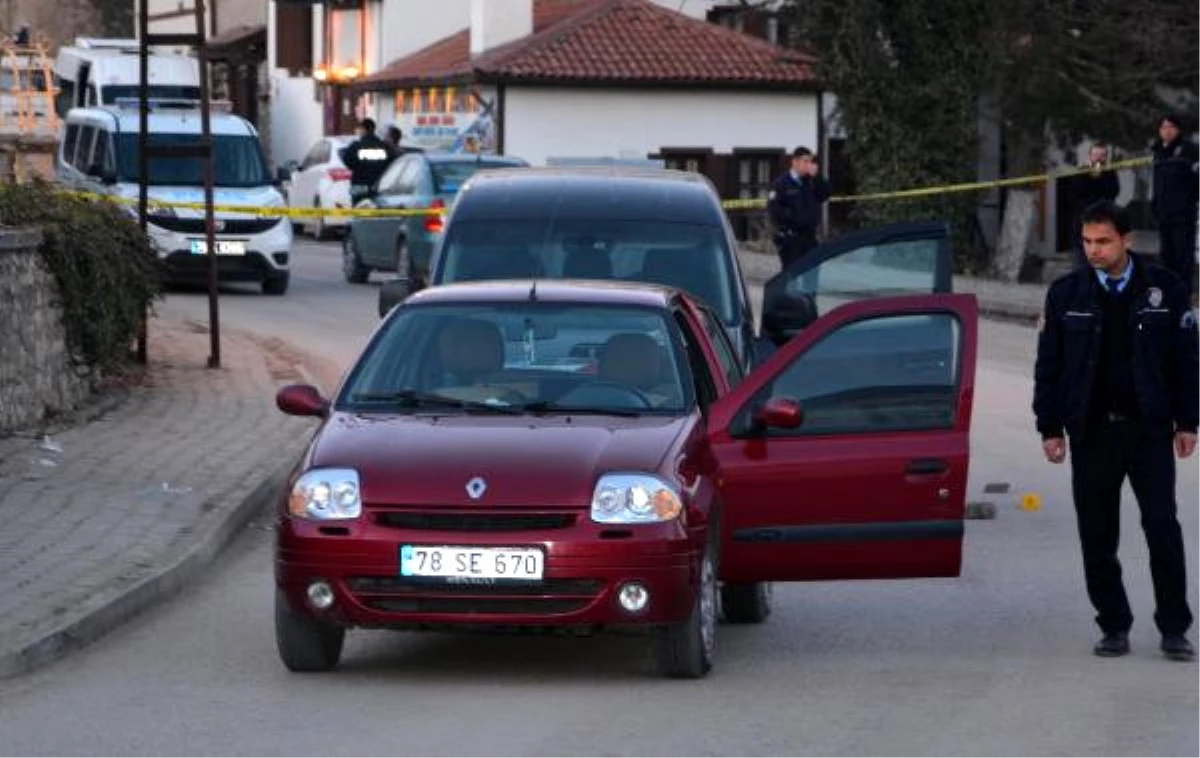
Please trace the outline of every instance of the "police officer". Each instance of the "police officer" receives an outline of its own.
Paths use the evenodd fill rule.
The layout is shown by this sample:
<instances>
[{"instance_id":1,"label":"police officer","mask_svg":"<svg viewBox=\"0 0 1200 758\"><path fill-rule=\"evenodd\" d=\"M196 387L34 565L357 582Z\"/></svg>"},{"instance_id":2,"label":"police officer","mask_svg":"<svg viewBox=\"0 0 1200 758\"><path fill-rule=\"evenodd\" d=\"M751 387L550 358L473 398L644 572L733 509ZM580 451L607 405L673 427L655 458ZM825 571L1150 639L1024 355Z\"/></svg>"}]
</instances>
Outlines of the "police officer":
<instances>
[{"instance_id":1,"label":"police officer","mask_svg":"<svg viewBox=\"0 0 1200 758\"><path fill-rule=\"evenodd\" d=\"M821 205L830 197L830 189L827 181L819 175L819 168L814 153L806 147L800 146L793 151L790 170L775 181L768 196L768 214L776 229L774 240L783 268L800 258L817 244L816 232L821 220Z\"/></svg>"},{"instance_id":2,"label":"police officer","mask_svg":"<svg viewBox=\"0 0 1200 758\"><path fill-rule=\"evenodd\" d=\"M1071 192L1076 214L1073 245L1077 267L1090 268L1080 239L1081 229L1079 218L1088 207L1101 200L1116 201L1120 188L1117 175L1111 168L1105 167L1108 162L1108 149L1102 142L1095 142L1089 149L1088 164L1089 172L1074 176L1071 182Z\"/></svg>"},{"instance_id":3,"label":"police officer","mask_svg":"<svg viewBox=\"0 0 1200 758\"><path fill-rule=\"evenodd\" d=\"M350 189L352 203L356 204L360 200L370 195L373 187L397 154L394 148L376 135L376 124L371 118L365 118L359 124L356 130L358 138L343 149L340 154L342 161L351 172Z\"/></svg>"},{"instance_id":4,"label":"police officer","mask_svg":"<svg viewBox=\"0 0 1200 758\"><path fill-rule=\"evenodd\" d=\"M1159 227L1161 262L1181 278L1190 294L1195 264L1198 190L1198 147L1182 135L1182 118L1167 114L1161 119L1158 130L1159 138L1152 147L1153 172L1152 210Z\"/></svg>"},{"instance_id":5,"label":"police officer","mask_svg":"<svg viewBox=\"0 0 1200 758\"><path fill-rule=\"evenodd\" d=\"M1126 211L1104 200L1087 209L1082 218L1082 238L1090 268L1077 270L1053 282L1047 294L1038 342L1033 409L1047 460L1060 464L1068 453L1063 431L1071 440L1072 488L1088 593L1103 635L1093 649L1097 656L1121 656L1129 652L1128 634L1133 618L1123 585L1118 554L1121 487L1127 476L1136 496L1149 551L1162 653L1173 660L1193 660L1195 651L1185 635L1193 620L1186 598L1186 570L1182 534L1176 517L1174 453L1184 459L1195 451L1198 409L1198 348L1196 320L1182 282L1169 270L1147 263L1128 251L1130 225Z\"/></svg>"}]
</instances>

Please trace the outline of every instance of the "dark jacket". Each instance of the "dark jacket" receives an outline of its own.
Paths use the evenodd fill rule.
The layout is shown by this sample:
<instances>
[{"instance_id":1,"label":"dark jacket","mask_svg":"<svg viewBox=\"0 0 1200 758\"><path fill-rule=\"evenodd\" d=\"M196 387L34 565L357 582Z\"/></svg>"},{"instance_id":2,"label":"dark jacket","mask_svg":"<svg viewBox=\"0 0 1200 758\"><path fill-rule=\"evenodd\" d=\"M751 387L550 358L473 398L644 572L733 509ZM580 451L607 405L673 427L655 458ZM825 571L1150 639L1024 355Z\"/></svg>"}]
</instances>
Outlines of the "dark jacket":
<instances>
[{"instance_id":1,"label":"dark jacket","mask_svg":"<svg viewBox=\"0 0 1200 758\"><path fill-rule=\"evenodd\" d=\"M1155 218L1159 224L1197 224L1198 181L1200 177L1197 172L1198 150L1196 144L1180 137L1166 146L1157 140L1152 148L1153 166L1153 185L1152 208Z\"/></svg>"},{"instance_id":2,"label":"dark jacket","mask_svg":"<svg viewBox=\"0 0 1200 758\"><path fill-rule=\"evenodd\" d=\"M827 181L822 176L803 177L798 181L788 172L781 176L773 183L768 199L768 214L778 230L790 233L811 232L819 226L821 219L821 206L830 196L830 189Z\"/></svg>"},{"instance_id":3,"label":"dark jacket","mask_svg":"<svg viewBox=\"0 0 1200 758\"><path fill-rule=\"evenodd\" d=\"M394 147L374 134L370 134L353 142L342 149L340 156L344 164L351 172L350 184L354 187L368 188L374 185L397 155Z\"/></svg>"},{"instance_id":4,"label":"dark jacket","mask_svg":"<svg viewBox=\"0 0 1200 758\"><path fill-rule=\"evenodd\" d=\"M1129 327L1132 331L1133 379L1137 405L1143 424L1173 426L1178 431L1196 431L1200 390L1197 330L1187 291L1180 279L1166 269L1144 262L1132 254L1134 269L1127 287L1132 297ZM1033 407L1038 430L1044 438L1061 437L1065 429L1072 437L1084 437L1097 374L1102 335L1101 286L1094 270L1086 267L1057 279L1048 290L1038 343Z\"/></svg>"},{"instance_id":5,"label":"dark jacket","mask_svg":"<svg viewBox=\"0 0 1200 758\"><path fill-rule=\"evenodd\" d=\"M1102 170L1095 173L1091 172L1074 176L1072 184L1072 194L1075 205L1075 211L1077 216L1091 205L1102 200L1114 201L1119 193L1119 182L1116 173L1110 170Z\"/></svg>"}]
</instances>

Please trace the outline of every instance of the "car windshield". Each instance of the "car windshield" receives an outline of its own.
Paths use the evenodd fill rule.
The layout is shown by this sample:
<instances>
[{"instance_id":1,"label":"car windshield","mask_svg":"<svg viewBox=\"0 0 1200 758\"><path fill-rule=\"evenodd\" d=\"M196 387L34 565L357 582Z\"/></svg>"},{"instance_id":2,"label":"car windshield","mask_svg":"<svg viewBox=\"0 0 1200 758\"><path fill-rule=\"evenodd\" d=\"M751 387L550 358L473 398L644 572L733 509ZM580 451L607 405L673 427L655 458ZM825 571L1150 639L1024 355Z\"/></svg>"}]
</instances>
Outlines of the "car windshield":
<instances>
[{"instance_id":1,"label":"car windshield","mask_svg":"<svg viewBox=\"0 0 1200 758\"><path fill-rule=\"evenodd\" d=\"M727 325L737 323L734 279L725 237L719 227L696 224L608 219L553 218L549 213L545 218L533 219L460 221L450 223L436 283L533 277L630 280L666 285L685 290L707 302Z\"/></svg>"},{"instance_id":2,"label":"car windshield","mask_svg":"<svg viewBox=\"0 0 1200 758\"><path fill-rule=\"evenodd\" d=\"M489 162L485 159L477 161L431 161L430 165L433 177L435 194L455 194L470 177L479 171L491 168L503 168L518 165L510 162Z\"/></svg>"},{"instance_id":3,"label":"car windshield","mask_svg":"<svg viewBox=\"0 0 1200 758\"><path fill-rule=\"evenodd\" d=\"M338 398L336 410L364 413L430 413L681 415L695 404L680 340L662 311L628 306L600 306L523 301L519 302L417 305L404 308L385 324L353 368Z\"/></svg>"},{"instance_id":4,"label":"car windshield","mask_svg":"<svg viewBox=\"0 0 1200 758\"><path fill-rule=\"evenodd\" d=\"M271 183L258 139L251 135L213 135L213 153L214 185L222 187L260 187ZM203 186L202 162L195 158L173 158L156 158L149 163L150 185ZM118 173L122 181L139 182L138 137L137 133L122 133L117 136ZM194 144L200 141L200 134L153 133L148 135L149 144Z\"/></svg>"}]
</instances>

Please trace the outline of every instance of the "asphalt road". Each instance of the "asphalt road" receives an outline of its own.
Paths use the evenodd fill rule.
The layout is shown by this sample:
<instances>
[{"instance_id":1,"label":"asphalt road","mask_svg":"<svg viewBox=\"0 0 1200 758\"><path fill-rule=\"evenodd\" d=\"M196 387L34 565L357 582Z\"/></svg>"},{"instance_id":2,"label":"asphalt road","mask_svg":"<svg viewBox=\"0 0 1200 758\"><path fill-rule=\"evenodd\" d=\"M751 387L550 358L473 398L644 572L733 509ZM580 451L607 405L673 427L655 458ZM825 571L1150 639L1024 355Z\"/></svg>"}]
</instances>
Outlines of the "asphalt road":
<instances>
[{"instance_id":1,"label":"asphalt road","mask_svg":"<svg viewBox=\"0 0 1200 758\"><path fill-rule=\"evenodd\" d=\"M1034 332L1026 327L984 321L973 431L971 498L980 500L988 483L1009 483L1009 494L985 496L998 508L995 520L968 522L963 576L959 579L776 586L774 615L762 627L720 627L717 667L705 681L665 681L655 677L645 641L636 637L541 638L360 632L349 634L342 667L331 675L288 675L276 658L272 627L270 534L262 522L249 528L204 583L67 659L0 689L0 752L7 754L483 754L724 755L757 754L1195 755L1199 752L1197 666L1164 661L1158 654L1146 554L1131 496L1127 496L1122 553L1136 621L1131 657L1101 660L1089 654L1095 632L1083 588L1066 469L1043 463L1028 411ZM336 246L301 244L296 254L292 290L280 299L230 287L221 301L223 325L291 341L344 366L375 325L375 287L341 281ZM1180 465L1180 503L1192 577L1196 577L1197 467L1194 459ZM206 320L204 293L172 294L160 309ZM1040 493L1042 509L1026 512L1017 506L1023 492Z\"/></svg>"}]
</instances>

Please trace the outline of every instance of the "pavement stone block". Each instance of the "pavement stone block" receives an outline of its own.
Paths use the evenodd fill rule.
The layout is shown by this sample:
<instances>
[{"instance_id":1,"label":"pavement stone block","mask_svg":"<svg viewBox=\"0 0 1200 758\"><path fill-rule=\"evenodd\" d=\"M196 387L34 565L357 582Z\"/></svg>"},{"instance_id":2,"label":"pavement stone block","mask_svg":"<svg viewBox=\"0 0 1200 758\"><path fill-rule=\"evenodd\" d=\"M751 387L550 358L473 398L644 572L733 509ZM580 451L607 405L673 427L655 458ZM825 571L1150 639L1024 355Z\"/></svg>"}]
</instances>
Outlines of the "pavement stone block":
<instances>
[{"instance_id":1,"label":"pavement stone block","mask_svg":"<svg viewBox=\"0 0 1200 758\"><path fill-rule=\"evenodd\" d=\"M283 416L273 405L276 388L302 374L294 365L304 355L283 344L272 345L235 333L222 333L223 369L207 370L208 340L205 331L157 318L150 328L150 365L142 382L123 390L122 400L84 423L45 431L35 430L0 438L0 555L0 677L14 675L50 661L86 643L202 574L204 569L250 518L270 503L316 422Z\"/></svg>"}]
</instances>

